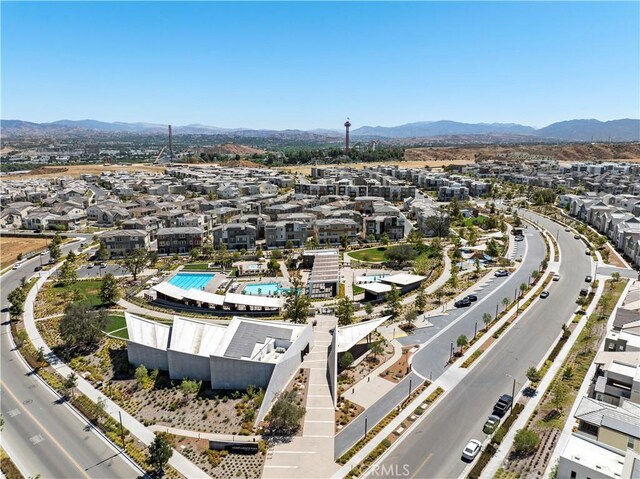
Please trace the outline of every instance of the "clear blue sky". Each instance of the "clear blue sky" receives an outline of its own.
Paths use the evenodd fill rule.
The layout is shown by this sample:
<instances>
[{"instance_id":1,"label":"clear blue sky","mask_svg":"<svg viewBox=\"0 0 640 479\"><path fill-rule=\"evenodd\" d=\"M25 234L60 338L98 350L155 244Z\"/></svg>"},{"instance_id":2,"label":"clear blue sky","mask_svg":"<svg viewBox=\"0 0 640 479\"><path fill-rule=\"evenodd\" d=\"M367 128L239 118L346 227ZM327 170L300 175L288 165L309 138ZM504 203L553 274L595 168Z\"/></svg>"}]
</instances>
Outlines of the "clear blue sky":
<instances>
[{"instance_id":1,"label":"clear blue sky","mask_svg":"<svg viewBox=\"0 0 640 479\"><path fill-rule=\"evenodd\" d=\"M390 126L415 121L444 119L471 122L516 122L539 127L557 121L576 118L610 119L640 116L640 3L600 3L239 3L10 3L2 1L2 118L41 122L68 119L184 124L197 123L225 127L274 128L339 128L348 115L355 127L367 124Z\"/></svg>"}]
</instances>

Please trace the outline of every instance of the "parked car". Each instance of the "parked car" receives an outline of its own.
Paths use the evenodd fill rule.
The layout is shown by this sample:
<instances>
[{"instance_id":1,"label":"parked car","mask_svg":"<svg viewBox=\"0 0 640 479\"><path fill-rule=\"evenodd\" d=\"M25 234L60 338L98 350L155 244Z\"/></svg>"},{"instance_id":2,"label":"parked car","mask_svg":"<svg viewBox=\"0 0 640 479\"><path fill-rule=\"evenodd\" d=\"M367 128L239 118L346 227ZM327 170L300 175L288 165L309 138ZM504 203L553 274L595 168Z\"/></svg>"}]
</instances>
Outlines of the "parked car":
<instances>
[{"instance_id":1,"label":"parked car","mask_svg":"<svg viewBox=\"0 0 640 479\"><path fill-rule=\"evenodd\" d=\"M481 445L480 441L474 439L469 441L463 450L462 455L463 460L472 461L477 456L481 449Z\"/></svg>"},{"instance_id":2,"label":"parked car","mask_svg":"<svg viewBox=\"0 0 640 479\"><path fill-rule=\"evenodd\" d=\"M548 297L550 293L548 291L544 291L540 294L540 298L544 298L543 299Z\"/></svg>"},{"instance_id":3,"label":"parked car","mask_svg":"<svg viewBox=\"0 0 640 479\"><path fill-rule=\"evenodd\" d=\"M524 240L524 236L521 236L519 235L514 237L515 241L522 241Z\"/></svg>"},{"instance_id":4,"label":"parked car","mask_svg":"<svg viewBox=\"0 0 640 479\"><path fill-rule=\"evenodd\" d=\"M462 299L455 302L454 305L457 308L463 307L467 307L471 305L471 301L466 297Z\"/></svg>"},{"instance_id":5,"label":"parked car","mask_svg":"<svg viewBox=\"0 0 640 479\"><path fill-rule=\"evenodd\" d=\"M37 272L42 270L42 266L39 265L34 268L34 272Z\"/></svg>"},{"instance_id":6,"label":"parked car","mask_svg":"<svg viewBox=\"0 0 640 479\"><path fill-rule=\"evenodd\" d=\"M565 232L570 232L571 230L568 226L566 229L565 227Z\"/></svg>"},{"instance_id":7,"label":"parked car","mask_svg":"<svg viewBox=\"0 0 640 479\"><path fill-rule=\"evenodd\" d=\"M559 281L560 279L560 275L559 273L555 273L553 277L553 281Z\"/></svg>"},{"instance_id":8,"label":"parked car","mask_svg":"<svg viewBox=\"0 0 640 479\"><path fill-rule=\"evenodd\" d=\"M467 295L466 298L467 299L472 302L474 302L478 300L477 296L475 295Z\"/></svg>"},{"instance_id":9,"label":"parked car","mask_svg":"<svg viewBox=\"0 0 640 479\"><path fill-rule=\"evenodd\" d=\"M483 427L483 432L487 434L491 434L496 430L498 426L500 421L500 417L493 415L489 415Z\"/></svg>"},{"instance_id":10,"label":"parked car","mask_svg":"<svg viewBox=\"0 0 640 479\"><path fill-rule=\"evenodd\" d=\"M49 254L49 251L47 250L43 251L39 254L42 256L46 256L45 255Z\"/></svg>"},{"instance_id":11,"label":"parked car","mask_svg":"<svg viewBox=\"0 0 640 479\"><path fill-rule=\"evenodd\" d=\"M585 282L591 283L593 280L592 276L591 275L587 275L585 278Z\"/></svg>"},{"instance_id":12,"label":"parked car","mask_svg":"<svg viewBox=\"0 0 640 479\"><path fill-rule=\"evenodd\" d=\"M100 268L105 268L107 267L107 263L106 262L102 262L101 264L100 262Z\"/></svg>"},{"instance_id":13,"label":"parked car","mask_svg":"<svg viewBox=\"0 0 640 479\"><path fill-rule=\"evenodd\" d=\"M583 288L583 290L582 288L579 294L581 296L587 296L588 294L588 290L587 288Z\"/></svg>"},{"instance_id":14,"label":"parked car","mask_svg":"<svg viewBox=\"0 0 640 479\"><path fill-rule=\"evenodd\" d=\"M578 234L575 234L574 237L574 239L579 239L582 237Z\"/></svg>"},{"instance_id":15,"label":"parked car","mask_svg":"<svg viewBox=\"0 0 640 479\"><path fill-rule=\"evenodd\" d=\"M23 265L20 263L15 263L12 268L14 270L21 269L19 268Z\"/></svg>"},{"instance_id":16,"label":"parked car","mask_svg":"<svg viewBox=\"0 0 640 479\"><path fill-rule=\"evenodd\" d=\"M585 250L585 255L591 255L591 251L588 249Z\"/></svg>"},{"instance_id":17,"label":"parked car","mask_svg":"<svg viewBox=\"0 0 640 479\"><path fill-rule=\"evenodd\" d=\"M87 265L87 269L92 269L94 266L94 264L90 263Z\"/></svg>"},{"instance_id":18,"label":"parked car","mask_svg":"<svg viewBox=\"0 0 640 479\"><path fill-rule=\"evenodd\" d=\"M497 270L494 274L495 277L504 277L509 275L509 273L508 271L504 269L499 269L501 270Z\"/></svg>"},{"instance_id":19,"label":"parked car","mask_svg":"<svg viewBox=\"0 0 640 479\"><path fill-rule=\"evenodd\" d=\"M494 406L494 413L499 416L504 415L511 405L513 400L512 396L507 394L503 394L498 400Z\"/></svg>"}]
</instances>

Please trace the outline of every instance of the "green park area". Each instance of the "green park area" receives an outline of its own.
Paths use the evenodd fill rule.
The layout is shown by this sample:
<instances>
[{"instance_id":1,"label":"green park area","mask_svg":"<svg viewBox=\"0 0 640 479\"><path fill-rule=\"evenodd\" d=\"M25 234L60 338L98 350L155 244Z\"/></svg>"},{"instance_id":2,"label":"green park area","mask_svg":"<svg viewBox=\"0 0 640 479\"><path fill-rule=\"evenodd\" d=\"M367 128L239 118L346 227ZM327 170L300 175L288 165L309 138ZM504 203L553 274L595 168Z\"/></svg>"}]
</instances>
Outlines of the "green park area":
<instances>
[{"instance_id":1,"label":"green park area","mask_svg":"<svg viewBox=\"0 0 640 479\"><path fill-rule=\"evenodd\" d=\"M357 251L349 252L348 254L350 257L359 261L368 262L384 262L388 260L385 254L387 250L387 247L379 247L373 248L364 249Z\"/></svg>"},{"instance_id":2,"label":"green park area","mask_svg":"<svg viewBox=\"0 0 640 479\"><path fill-rule=\"evenodd\" d=\"M62 313L66 305L75 302L84 302L88 304L92 307L102 306L103 304L100 294L102 280L82 280L64 285L61 283L48 284L42 288L37 298L35 314L37 318L48 316L53 314Z\"/></svg>"}]
</instances>

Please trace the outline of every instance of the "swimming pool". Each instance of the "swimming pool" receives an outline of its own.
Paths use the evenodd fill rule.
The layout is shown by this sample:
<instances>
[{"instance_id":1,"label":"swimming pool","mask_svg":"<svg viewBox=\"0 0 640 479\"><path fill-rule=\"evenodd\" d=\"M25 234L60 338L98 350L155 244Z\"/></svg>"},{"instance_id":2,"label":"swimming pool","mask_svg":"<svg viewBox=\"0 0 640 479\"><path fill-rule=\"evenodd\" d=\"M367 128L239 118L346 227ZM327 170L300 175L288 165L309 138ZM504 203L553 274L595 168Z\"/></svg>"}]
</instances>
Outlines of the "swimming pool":
<instances>
[{"instance_id":1,"label":"swimming pool","mask_svg":"<svg viewBox=\"0 0 640 479\"><path fill-rule=\"evenodd\" d=\"M178 273L167 282L175 286L186 290L193 288L201 290L212 280L215 274L211 273Z\"/></svg>"},{"instance_id":2,"label":"swimming pool","mask_svg":"<svg viewBox=\"0 0 640 479\"><path fill-rule=\"evenodd\" d=\"M271 283L252 283L245 286L243 290L244 294L252 295L271 296L280 294L284 294L290 290L287 288L281 288L279 284L275 282Z\"/></svg>"}]
</instances>

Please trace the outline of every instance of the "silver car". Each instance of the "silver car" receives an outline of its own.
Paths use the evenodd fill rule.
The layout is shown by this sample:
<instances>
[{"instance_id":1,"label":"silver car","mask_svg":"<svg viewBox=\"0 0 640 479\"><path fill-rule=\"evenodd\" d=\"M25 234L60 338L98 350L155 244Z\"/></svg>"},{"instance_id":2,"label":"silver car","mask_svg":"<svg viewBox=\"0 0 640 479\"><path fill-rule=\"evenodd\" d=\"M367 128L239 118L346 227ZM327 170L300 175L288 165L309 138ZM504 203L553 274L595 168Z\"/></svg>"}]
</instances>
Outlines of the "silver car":
<instances>
[{"instance_id":1,"label":"silver car","mask_svg":"<svg viewBox=\"0 0 640 479\"><path fill-rule=\"evenodd\" d=\"M477 456L481 449L481 442L472 438L467 444L463 450L462 454L462 458L466 460L470 461L474 460L476 456Z\"/></svg>"}]
</instances>

